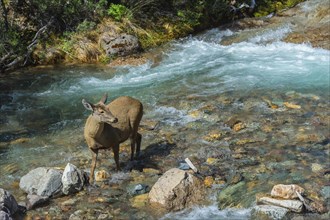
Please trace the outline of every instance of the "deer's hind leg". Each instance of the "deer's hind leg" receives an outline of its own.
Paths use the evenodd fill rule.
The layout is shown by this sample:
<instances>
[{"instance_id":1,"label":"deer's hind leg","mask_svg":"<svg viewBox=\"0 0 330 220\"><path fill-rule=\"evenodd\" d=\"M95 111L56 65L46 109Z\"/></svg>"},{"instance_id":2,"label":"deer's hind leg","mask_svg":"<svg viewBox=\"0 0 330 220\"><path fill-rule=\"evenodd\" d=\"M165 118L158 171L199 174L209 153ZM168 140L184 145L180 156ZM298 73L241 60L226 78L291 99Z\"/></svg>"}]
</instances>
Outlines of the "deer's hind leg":
<instances>
[{"instance_id":1,"label":"deer's hind leg","mask_svg":"<svg viewBox=\"0 0 330 220\"><path fill-rule=\"evenodd\" d=\"M115 144L117 145L113 146L113 150L114 158L116 165L117 172L118 171L120 171L119 156L119 144Z\"/></svg>"},{"instance_id":2,"label":"deer's hind leg","mask_svg":"<svg viewBox=\"0 0 330 220\"><path fill-rule=\"evenodd\" d=\"M132 162L134 158L134 154L136 142L136 134L132 134L130 138L131 148L131 160Z\"/></svg>"},{"instance_id":3,"label":"deer's hind leg","mask_svg":"<svg viewBox=\"0 0 330 220\"><path fill-rule=\"evenodd\" d=\"M140 153L141 143L142 139L142 135L141 134L137 132L136 139L136 156L139 157Z\"/></svg>"}]
</instances>

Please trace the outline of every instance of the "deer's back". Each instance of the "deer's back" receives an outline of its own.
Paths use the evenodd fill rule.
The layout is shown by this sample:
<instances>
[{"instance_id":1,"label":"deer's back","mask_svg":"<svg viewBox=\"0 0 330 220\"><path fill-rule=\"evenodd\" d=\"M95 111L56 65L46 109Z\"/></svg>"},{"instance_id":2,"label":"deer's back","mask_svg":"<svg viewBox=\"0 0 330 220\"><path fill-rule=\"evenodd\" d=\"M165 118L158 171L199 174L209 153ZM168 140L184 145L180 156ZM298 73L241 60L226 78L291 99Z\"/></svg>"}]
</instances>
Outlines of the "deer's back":
<instances>
[{"instance_id":1,"label":"deer's back","mask_svg":"<svg viewBox=\"0 0 330 220\"><path fill-rule=\"evenodd\" d=\"M107 105L107 107L111 112L118 120L118 122L116 123L111 124L111 125L116 131L119 135L121 142L125 140L130 136L131 132L137 131L140 122L143 114L143 107L142 103L138 100L128 96L122 96L118 98L117 98Z\"/></svg>"}]
</instances>

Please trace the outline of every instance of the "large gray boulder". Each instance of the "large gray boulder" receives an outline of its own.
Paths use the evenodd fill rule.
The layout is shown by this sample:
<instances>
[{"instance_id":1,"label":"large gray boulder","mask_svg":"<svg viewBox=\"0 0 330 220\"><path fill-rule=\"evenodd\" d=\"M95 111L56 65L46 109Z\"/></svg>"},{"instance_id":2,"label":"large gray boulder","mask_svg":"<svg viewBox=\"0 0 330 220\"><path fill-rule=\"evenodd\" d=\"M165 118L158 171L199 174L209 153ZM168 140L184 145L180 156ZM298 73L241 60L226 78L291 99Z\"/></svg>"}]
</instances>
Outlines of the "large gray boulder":
<instances>
[{"instance_id":1,"label":"large gray boulder","mask_svg":"<svg viewBox=\"0 0 330 220\"><path fill-rule=\"evenodd\" d=\"M77 167L72 164L68 163L65 168L62 177L62 186L63 184L62 192L66 195L80 191L83 187L86 180L84 175L83 171L79 170Z\"/></svg>"},{"instance_id":2,"label":"large gray boulder","mask_svg":"<svg viewBox=\"0 0 330 220\"><path fill-rule=\"evenodd\" d=\"M151 203L155 203L160 204L164 209L176 211L183 209L191 206L202 201L205 194L205 189L202 181L193 175L183 170L175 168L169 170L161 176L152 188L149 194L149 199Z\"/></svg>"},{"instance_id":3,"label":"large gray boulder","mask_svg":"<svg viewBox=\"0 0 330 220\"><path fill-rule=\"evenodd\" d=\"M111 35L107 33L105 33L101 36L100 41L100 46L105 50L106 54L110 57L115 55L119 55L122 56L131 54L136 52L140 49L140 45L137 37L133 36L134 35L123 34L115 35Z\"/></svg>"},{"instance_id":4,"label":"large gray boulder","mask_svg":"<svg viewBox=\"0 0 330 220\"><path fill-rule=\"evenodd\" d=\"M18 205L14 197L7 191L1 188L0 189L0 219L11 219L11 215L12 215L18 211Z\"/></svg>"},{"instance_id":5,"label":"large gray boulder","mask_svg":"<svg viewBox=\"0 0 330 220\"><path fill-rule=\"evenodd\" d=\"M63 173L61 170L53 169L54 168L39 167L31 171L20 179L20 183L19 185L22 190L29 194L37 194L35 195L50 197L55 195L60 192L61 192L62 186L62 180L61 182L62 174Z\"/></svg>"}]
</instances>

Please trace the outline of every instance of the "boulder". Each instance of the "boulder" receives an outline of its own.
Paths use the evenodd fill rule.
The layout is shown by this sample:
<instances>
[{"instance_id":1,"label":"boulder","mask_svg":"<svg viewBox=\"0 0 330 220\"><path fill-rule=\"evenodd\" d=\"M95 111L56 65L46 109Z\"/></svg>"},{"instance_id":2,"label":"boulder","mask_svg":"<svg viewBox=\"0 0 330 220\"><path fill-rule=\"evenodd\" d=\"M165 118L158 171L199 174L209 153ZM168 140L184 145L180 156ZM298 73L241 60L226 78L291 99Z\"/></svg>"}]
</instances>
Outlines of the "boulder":
<instances>
[{"instance_id":1,"label":"boulder","mask_svg":"<svg viewBox=\"0 0 330 220\"><path fill-rule=\"evenodd\" d=\"M105 33L101 36L100 40L100 44L101 48L103 48L108 56L120 55L123 56L135 53L136 52L140 49L140 45L138 40L135 36L126 34L125 33L117 35L114 36L107 33Z\"/></svg>"},{"instance_id":2,"label":"boulder","mask_svg":"<svg viewBox=\"0 0 330 220\"><path fill-rule=\"evenodd\" d=\"M84 172L78 169L75 165L68 163L65 168L62 177L62 186L63 184L62 192L66 195L80 191L83 188L84 184L86 181L84 174Z\"/></svg>"},{"instance_id":3,"label":"boulder","mask_svg":"<svg viewBox=\"0 0 330 220\"><path fill-rule=\"evenodd\" d=\"M151 203L155 203L159 204L166 209L175 211L183 209L191 206L201 201L204 197L205 189L201 180L189 173L183 170L176 168L174 168L169 170L161 176L152 188L149 194L149 200Z\"/></svg>"},{"instance_id":4,"label":"boulder","mask_svg":"<svg viewBox=\"0 0 330 220\"><path fill-rule=\"evenodd\" d=\"M299 213L303 211L303 207L304 207L302 202L298 200L289 200L285 199L285 200L276 199L268 197L261 197L258 201L258 202L263 204L277 206L288 209L288 210Z\"/></svg>"},{"instance_id":5,"label":"boulder","mask_svg":"<svg viewBox=\"0 0 330 220\"><path fill-rule=\"evenodd\" d=\"M62 176L62 171L56 169L44 167L39 167L31 171L20 179L20 181L19 185L22 190L29 194L35 194L40 196L49 197L53 196L60 192L62 188L62 184L61 180Z\"/></svg>"},{"instance_id":6,"label":"boulder","mask_svg":"<svg viewBox=\"0 0 330 220\"><path fill-rule=\"evenodd\" d=\"M277 185L276 185L272 188L271 195L273 197L277 197L285 199L294 199L298 198L296 191L301 194L303 194L305 190L301 187L297 185L293 184L289 185L279 184Z\"/></svg>"},{"instance_id":7,"label":"boulder","mask_svg":"<svg viewBox=\"0 0 330 220\"><path fill-rule=\"evenodd\" d=\"M288 215L289 211L288 209L276 206L268 205L257 205L252 208L251 215L251 219L272 219L276 220L281 219L286 219L287 215Z\"/></svg>"},{"instance_id":8,"label":"boulder","mask_svg":"<svg viewBox=\"0 0 330 220\"><path fill-rule=\"evenodd\" d=\"M11 219L11 215L12 215L18 211L18 205L14 197L7 191L1 188L0 189L0 211L1 211L0 215L0 219Z\"/></svg>"},{"instance_id":9,"label":"boulder","mask_svg":"<svg viewBox=\"0 0 330 220\"><path fill-rule=\"evenodd\" d=\"M0 219L3 220L12 220L12 218L7 212L3 211L0 210Z\"/></svg>"}]
</instances>

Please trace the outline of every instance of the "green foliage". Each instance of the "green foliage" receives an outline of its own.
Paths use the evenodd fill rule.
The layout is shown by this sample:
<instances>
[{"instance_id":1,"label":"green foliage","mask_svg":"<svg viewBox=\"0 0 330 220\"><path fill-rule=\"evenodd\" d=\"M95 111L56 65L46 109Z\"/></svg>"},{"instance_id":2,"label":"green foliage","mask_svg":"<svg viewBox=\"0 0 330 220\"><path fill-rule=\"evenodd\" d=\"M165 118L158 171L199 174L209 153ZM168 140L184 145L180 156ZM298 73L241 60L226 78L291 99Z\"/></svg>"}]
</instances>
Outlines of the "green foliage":
<instances>
[{"instance_id":1,"label":"green foliage","mask_svg":"<svg viewBox=\"0 0 330 220\"><path fill-rule=\"evenodd\" d=\"M281 0L277 1L265 0L259 0L261 1L257 1L257 9L255 13L254 12L254 16L259 17L265 16L269 14L274 12L278 12L284 9L293 7L294 6L301 2L305 1L303 0Z\"/></svg>"},{"instance_id":2,"label":"green foliage","mask_svg":"<svg viewBox=\"0 0 330 220\"><path fill-rule=\"evenodd\" d=\"M111 4L110 8L108 10L108 15L109 15L117 21L121 21L125 18L129 20L132 19L132 14L131 10L130 10L123 5L119 4Z\"/></svg>"},{"instance_id":3,"label":"green foliage","mask_svg":"<svg viewBox=\"0 0 330 220\"><path fill-rule=\"evenodd\" d=\"M178 17L181 18L182 21L189 26L193 28L194 27L200 24L199 18L200 19L202 15L202 13L200 13L188 10L179 10L177 13Z\"/></svg>"},{"instance_id":4,"label":"green foliage","mask_svg":"<svg viewBox=\"0 0 330 220\"><path fill-rule=\"evenodd\" d=\"M76 31L81 33L82 32L90 31L94 29L95 29L96 25L96 23L92 21L89 21L85 20L77 26Z\"/></svg>"}]
</instances>

